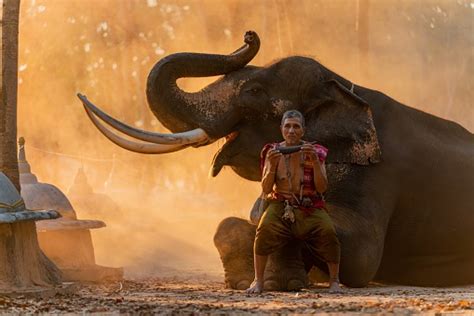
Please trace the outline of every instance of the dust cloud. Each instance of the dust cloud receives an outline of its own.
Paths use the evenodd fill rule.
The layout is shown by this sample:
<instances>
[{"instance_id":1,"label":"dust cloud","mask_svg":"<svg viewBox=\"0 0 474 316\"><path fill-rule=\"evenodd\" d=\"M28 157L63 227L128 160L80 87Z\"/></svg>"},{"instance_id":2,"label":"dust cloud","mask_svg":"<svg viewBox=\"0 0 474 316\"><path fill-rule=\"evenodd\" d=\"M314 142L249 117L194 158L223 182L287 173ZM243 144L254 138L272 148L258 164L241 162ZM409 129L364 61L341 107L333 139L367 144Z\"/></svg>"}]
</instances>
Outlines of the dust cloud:
<instances>
[{"instance_id":1,"label":"dust cloud","mask_svg":"<svg viewBox=\"0 0 474 316\"><path fill-rule=\"evenodd\" d=\"M166 131L146 106L145 85L148 72L156 61L172 53L186 51L228 54L241 46L244 32L250 29L257 31L262 41L261 50L251 64L264 65L278 58L296 54L313 57L331 69L360 85L379 90L408 105L460 123L470 131L474 131L473 84L473 3L469 1L377 1L365 0L343 1L285 0L252 1L248 0L174 0L22 0L20 24L18 134L25 137L28 160L40 181L55 184L65 192L72 190L75 175L81 167L95 192L114 200L108 207L93 204L87 209L77 209L78 218L103 219L109 227L92 232L98 264L125 267L128 274L152 274L169 269L221 270L218 254L212 243L212 236L219 222L227 216L248 217L248 212L259 191L258 184L241 179L227 168L217 178L209 179L208 173L212 157L223 141L206 147L157 156L146 156L125 151L105 139L92 125L75 95L80 91L114 117L142 129ZM179 84L187 90L197 90L214 79L182 79Z\"/></svg>"}]
</instances>

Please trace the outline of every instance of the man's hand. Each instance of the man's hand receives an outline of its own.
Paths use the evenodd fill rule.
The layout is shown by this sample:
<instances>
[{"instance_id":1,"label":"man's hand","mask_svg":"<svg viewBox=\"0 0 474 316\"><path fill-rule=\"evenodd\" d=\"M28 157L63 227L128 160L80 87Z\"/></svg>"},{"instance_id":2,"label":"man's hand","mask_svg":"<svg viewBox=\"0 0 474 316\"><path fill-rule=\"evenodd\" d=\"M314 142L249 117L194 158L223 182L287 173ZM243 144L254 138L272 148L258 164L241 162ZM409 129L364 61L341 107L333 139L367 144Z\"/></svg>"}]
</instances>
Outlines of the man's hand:
<instances>
[{"instance_id":1,"label":"man's hand","mask_svg":"<svg viewBox=\"0 0 474 316\"><path fill-rule=\"evenodd\" d=\"M274 172L276 169L279 161L282 155L277 148L271 148L267 153L266 159L268 162L269 167L270 171Z\"/></svg>"},{"instance_id":2,"label":"man's hand","mask_svg":"<svg viewBox=\"0 0 474 316\"><path fill-rule=\"evenodd\" d=\"M316 151L315 147L311 144L308 143L304 144L303 143L301 150L305 155L305 156L309 158L312 163L313 163L317 162L319 165L319 158Z\"/></svg>"}]
</instances>

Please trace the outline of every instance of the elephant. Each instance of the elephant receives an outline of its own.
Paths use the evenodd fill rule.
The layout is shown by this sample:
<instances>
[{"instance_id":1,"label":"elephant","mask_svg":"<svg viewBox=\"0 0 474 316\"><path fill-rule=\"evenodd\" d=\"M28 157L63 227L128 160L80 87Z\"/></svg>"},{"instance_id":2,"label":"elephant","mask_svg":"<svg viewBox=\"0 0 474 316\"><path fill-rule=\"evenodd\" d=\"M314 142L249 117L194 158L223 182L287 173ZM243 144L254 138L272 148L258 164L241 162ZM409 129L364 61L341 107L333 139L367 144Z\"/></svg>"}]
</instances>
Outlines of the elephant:
<instances>
[{"instance_id":1,"label":"elephant","mask_svg":"<svg viewBox=\"0 0 474 316\"><path fill-rule=\"evenodd\" d=\"M305 140L315 141L329 149L327 167L329 185L325 196L328 212L335 226L341 245L340 281L348 287L365 287L370 281L421 286L446 286L474 283L474 143L474 135L458 124L404 105L381 92L357 85L330 70L314 59L300 56L285 57L264 67L247 65L259 51L260 38L251 30L244 35L244 45L229 55L190 53L176 53L159 60L149 72L146 91L149 107L159 120L172 134L158 133L137 129L115 119L97 107L83 95L79 95L88 116L99 130L113 142L128 150L149 154L177 151L190 146L205 146L225 136L226 141L214 157L211 169L212 176L217 176L224 166L230 166L239 176L252 181L261 180L260 151L265 144L283 140L279 128L282 113L294 108L304 114L306 121ZM224 265L226 286L243 290L253 279L252 250L256 227L246 219L233 217L222 220L213 238ZM304 244L296 240L270 256L266 272L265 288L287 291L307 286L309 269L314 266L324 270L324 264L308 254ZM178 78L212 76L223 75L197 93L181 91L176 82ZM130 140L116 134L113 129L136 139Z\"/></svg>"}]
</instances>

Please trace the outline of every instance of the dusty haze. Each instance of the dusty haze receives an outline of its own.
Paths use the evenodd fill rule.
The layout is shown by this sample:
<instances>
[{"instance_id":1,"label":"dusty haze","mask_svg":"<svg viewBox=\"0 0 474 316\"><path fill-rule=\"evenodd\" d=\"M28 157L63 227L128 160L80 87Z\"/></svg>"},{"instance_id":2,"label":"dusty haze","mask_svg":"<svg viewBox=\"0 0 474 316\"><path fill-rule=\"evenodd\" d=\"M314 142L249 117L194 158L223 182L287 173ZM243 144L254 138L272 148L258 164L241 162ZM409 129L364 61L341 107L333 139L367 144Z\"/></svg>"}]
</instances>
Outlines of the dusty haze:
<instances>
[{"instance_id":1,"label":"dusty haze","mask_svg":"<svg viewBox=\"0 0 474 316\"><path fill-rule=\"evenodd\" d=\"M52 183L67 193L81 165L95 191L110 196L119 207L106 210L77 210L78 216L106 220L108 227L93 232L97 260L100 264L125 267L128 274L156 274L170 268L220 270L220 260L211 240L218 222L229 216L247 217L249 208L258 194L258 184L241 179L227 168L217 178L209 179L208 172L212 158L222 141L207 147L158 156L146 156L125 151L108 141L92 126L75 94L80 91L111 115L137 127L157 131L166 131L148 110L145 94L146 77L154 63L168 54L184 51L227 54L241 46L244 32L250 29L257 31L262 41L261 50L251 64L264 65L276 59L295 54L314 57L333 70L358 84L382 91L405 104L457 122L472 132L474 128L473 87L474 2L468 1L386 1L242 0L172 1L150 0L22 0L20 23L18 135L26 138L27 157L40 181ZM213 79L180 79L180 85L187 90L196 90Z\"/></svg>"}]
</instances>

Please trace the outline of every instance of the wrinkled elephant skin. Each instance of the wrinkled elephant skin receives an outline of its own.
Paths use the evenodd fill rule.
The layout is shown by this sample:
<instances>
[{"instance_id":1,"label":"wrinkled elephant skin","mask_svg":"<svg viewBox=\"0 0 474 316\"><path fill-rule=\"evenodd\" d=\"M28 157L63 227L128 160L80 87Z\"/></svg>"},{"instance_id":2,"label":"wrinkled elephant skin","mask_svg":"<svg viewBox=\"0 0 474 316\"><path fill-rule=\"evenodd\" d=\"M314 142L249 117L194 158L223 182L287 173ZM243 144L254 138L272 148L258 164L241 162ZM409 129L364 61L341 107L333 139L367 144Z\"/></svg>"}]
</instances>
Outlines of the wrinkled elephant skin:
<instances>
[{"instance_id":1,"label":"wrinkled elephant skin","mask_svg":"<svg viewBox=\"0 0 474 316\"><path fill-rule=\"evenodd\" d=\"M245 45L231 55L216 55L189 53L173 54L161 60L153 67L148 78L147 95L150 108L160 121L173 132L197 131L198 136L191 139L177 135L167 139L167 144L152 144L147 153L163 150L173 151L189 146L203 146L225 136L227 140L214 158L212 172L215 177L223 166L229 166L243 178L260 181L260 151L264 144L281 140L279 125L283 112L295 108L305 114L307 129L304 139L317 142L329 148L328 165L329 188L326 197L329 213L336 227L341 244L341 282L349 286L360 287L372 280L402 284L437 286L474 283L474 209L474 136L460 125L408 107L377 91L353 84L310 58L295 56L281 59L265 67L246 66L258 51L260 41L256 33L248 32L245 37ZM220 224L214 240L223 261L228 287L245 288L253 280L252 246L256 227L241 219L227 218ZM304 246L294 242L271 257L266 287L276 289L292 289L307 285L306 272L312 264L324 268L321 262L309 262ZM189 93L180 90L176 83L177 78L213 76L218 74L225 75L199 92ZM123 143L125 148L139 152L142 145ZM93 113L107 122L106 117L97 111ZM108 123L126 133L127 129ZM89 115L93 110L85 104ZM140 130L133 135L142 135Z\"/></svg>"}]
</instances>

